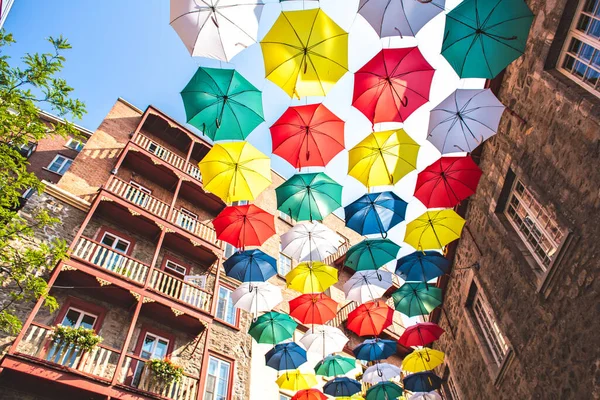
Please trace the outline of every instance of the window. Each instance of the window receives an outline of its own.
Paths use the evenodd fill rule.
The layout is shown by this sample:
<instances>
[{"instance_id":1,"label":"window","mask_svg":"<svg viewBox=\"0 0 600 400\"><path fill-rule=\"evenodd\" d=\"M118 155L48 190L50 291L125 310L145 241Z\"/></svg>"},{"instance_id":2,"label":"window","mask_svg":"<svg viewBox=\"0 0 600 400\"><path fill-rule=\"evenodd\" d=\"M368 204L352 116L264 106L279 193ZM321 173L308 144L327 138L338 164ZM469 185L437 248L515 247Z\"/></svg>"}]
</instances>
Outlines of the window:
<instances>
[{"instance_id":1,"label":"window","mask_svg":"<svg viewBox=\"0 0 600 400\"><path fill-rule=\"evenodd\" d=\"M228 258L238 251L238 249L234 246L226 242L224 252L224 257L227 258Z\"/></svg>"},{"instance_id":2,"label":"window","mask_svg":"<svg viewBox=\"0 0 600 400\"><path fill-rule=\"evenodd\" d=\"M35 151L37 147L37 143L29 142L26 144L22 144L18 146L18 150L21 155L26 158L29 158Z\"/></svg>"},{"instance_id":3,"label":"window","mask_svg":"<svg viewBox=\"0 0 600 400\"><path fill-rule=\"evenodd\" d=\"M286 395L282 393L280 393L279 396L279 400L290 400L291 398L291 397Z\"/></svg>"},{"instance_id":4,"label":"window","mask_svg":"<svg viewBox=\"0 0 600 400\"><path fill-rule=\"evenodd\" d=\"M292 217L285 213L279 210L278 213L279 218L288 223L289 224L294 224L295 220Z\"/></svg>"},{"instance_id":5,"label":"window","mask_svg":"<svg viewBox=\"0 0 600 400\"><path fill-rule=\"evenodd\" d=\"M165 359L168 353L170 340L163 337L146 331L138 354L140 358L148 360L153 359ZM144 369L146 363L140 362L136 362L135 370L133 375L132 384L135 387L139 387Z\"/></svg>"},{"instance_id":6,"label":"window","mask_svg":"<svg viewBox=\"0 0 600 400\"><path fill-rule=\"evenodd\" d=\"M198 216L194 213L182 207L177 214L177 224L183 228L190 231L194 232L197 222L198 224Z\"/></svg>"},{"instance_id":7,"label":"window","mask_svg":"<svg viewBox=\"0 0 600 400\"><path fill-rule=\"evenodd\" d=\"M288 256L282 252L281 244L280 243L279 261L278 259L277 268L277 273L282 276L288 275L286 274L290 272L290 271L292 267L292 258Z\"/></svg>"},{"instance_id":8,"label":"window","mask_svg":"<svg viewBox=\"0 0 600 400\"><path fill-rule=\"evenodd\" d=\"M103 237L102 235L101 243L117 251L122 253L126 253L129 248L130 242L115 235L104 231Z\"/></svg>"},{"instance_id":9,"label":"window","mask_svg":"<svg viewBox=\"0 0 600 400\"><path fill-rule=\"evenodd\" d=\"M64 173L68 170L71 165L73 161L72 159L65 157L61 155L56 155L52 162L51 162L47 168L47 169L60 175L64 175Z\"/></svg>"},{"instance_id":10,"label":"window","mask_svg":"<svg viewBox=\"0 0 600 400\"><path fill-rule=\"evenodd\" d=\"M225 400L228 398L230 379L231 363L209 355L209 362L204 399L209 400Z\"/></svg>"},{"instance_id":11,"label":"window","mask_svg":"<svg viewBox=\"0 0 600 400\"><path fill-rule=\"evenodd\" d=\"M83 149L84 145L80 140L72 139L74 138L69 138L69 139L65 145L66 147L76 151L79 152Z\"/></svg>"},{"instance_id":12,"label":"window","mask_svg":"<svg viewBox=\"0 0 600 400\"><path fill-rule=\"evenodd\" d=\"M135 204L139 205L143 207L146 206L150 198L152 192L151 190L132 180L130 180L128 189L125 193L125 198Z\"/></svg>"},{"instance_id":13,"label":"window","mask_svg":"<svg viewBox=\"0 0 600 400\"><path fill-rule=\"evenodd\" d=\"M83 311L82 310L70 307L63 318L61 325L72 327L74 328L83 327L87 329L92 329L97 319L97 316Z\"/></svg>"},{"instance_id":14,"label":"window","mask_svg":"<svg viewBox=\"0 0 600 400\"><path fill-rule=\"evenodd\" d=\"M221 286L219 289L219 293L216 314L216 318L217 318L231 325L236 325L237 314L231 296L232 291L226 288Z\"/></svg>"},{"instance_id":15,"label":"window","mask_svg":"<svg viewBox=\"0 0 600 400\"><path fill-rule=\"evenodd\" d=\"M558 69L570 78L574 80L589 91L600 97L600 86L598 80L600 73L600 0L580 0L578 8L574 17L559 60Z\"/></svg>"},{"instance_id":16,"label":"window","mask_svg":"<svg viewBox=\"0 0 600 400\"><path fill-rule=\"evenodd\" d=\"M519 179L515 179L507 201L505 212L506 216L536 260L542 271L546 272L550 266L556 255L561 243L565 236L565 232L544 206L539 203L532 194Z\"/></svg>"},{"instance_id":17,"label":"window","mask_svg":"<svg viewBox=\"0 0 600 400\"><path fill-rule=\"evenodd\" d=\"M176 276L183 277L187 274L187 268L175 262L170 260L166 260L164 267L165 271L175 274Z\"/></svg>"},{"instance_id":18,"label":"window","mask_svg":"<svg viewBox=\"0 0 600 400\"><path fill-rule=\"evenodd\" d=\"M160 158L164 158L167 154L167 150L164 148L153 142L151 142L148 146L148 151L154 154Z\"/></svg>"},{"instance_id":19,"label":"window","mask_svg":"<svg viewBox=\"0 0 600 400\"><path fill-rule=\"evenodd\" d=\"M125 262L125 258L120 253L126 254L128 251L130 246L130 242L115 235L107 232L104 232L101 238L100 242L114 251L108 251L103 247L98 247L93 263L109 270L118 272L121 266Z\"/></svg>"},{"instance_id":20,"label":"window","mask_svg":"<svg viewBox=\"0 0 600 400\"><path fill-rule=\"evenodd\" d=\"M240 206L247 205L250 203L246 200L238 200L240 201L236 201L232 202L232 206Z\"/></svg>"}]
</instances>

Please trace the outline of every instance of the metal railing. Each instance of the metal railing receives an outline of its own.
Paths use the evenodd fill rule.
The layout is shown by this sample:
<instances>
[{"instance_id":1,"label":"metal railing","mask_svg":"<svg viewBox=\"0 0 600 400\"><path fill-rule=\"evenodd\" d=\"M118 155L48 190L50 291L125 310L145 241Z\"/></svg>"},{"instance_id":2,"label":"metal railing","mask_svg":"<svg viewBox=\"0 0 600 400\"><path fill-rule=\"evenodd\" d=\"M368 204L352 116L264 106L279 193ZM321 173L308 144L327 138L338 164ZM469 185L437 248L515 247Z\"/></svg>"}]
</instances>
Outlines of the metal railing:
<instances>
[{"instance_id":1,"label":"metal railing","mask_svg":"<svg viewBox=\"0 0 600 400\"><path fill-rule=\"evenodd\" d=\"M116 195L163 219L167 219L169 211L170 205L147 193L121 179L112 175L106 186L107 190Z\"/></svg>"},{"instance_id":2,"label":"metal railing","mask_svg":"<svg viewBox=\"0 0 600 400\"><path fill-rule=\"evenodd\" d=\"M201 288L157 269L152 269L152 273L149 284L150 288L169 297L194 307L210 313L212 301L212 294Z\"/></svg>"},{"instance_id":3,"label":"metal railing","mask_svg":"<svg viewBox=\"0 0 600 400\"><path fill-rule=\"evenodd\" d=\"M171 220L172 223L188 231L210 243L214 244L218 247L220 247L220 242L217 238L216 230L202 222L196 218L175 208L172 213Z\"/></svg>"}]
</instances>

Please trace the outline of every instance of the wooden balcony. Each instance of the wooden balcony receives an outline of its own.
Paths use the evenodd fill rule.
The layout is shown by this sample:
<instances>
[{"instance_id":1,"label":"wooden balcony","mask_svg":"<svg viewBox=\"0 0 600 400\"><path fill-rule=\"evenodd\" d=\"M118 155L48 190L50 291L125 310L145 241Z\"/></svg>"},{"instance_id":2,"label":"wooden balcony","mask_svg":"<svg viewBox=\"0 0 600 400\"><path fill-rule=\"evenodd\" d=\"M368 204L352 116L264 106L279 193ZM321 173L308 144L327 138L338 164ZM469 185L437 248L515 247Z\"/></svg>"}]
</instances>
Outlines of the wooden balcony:
<instances>
[{"instance_id":1,"label":"wooden balcony","mask_svg":"<svg viewBox=\"0 0 600 400\"><path fill-rule=\"evenodd\" d=\"M324 264L329 265L333 265L341 258L347 253L351 246L349 242L344 242L338 249L336 252L326 257L323 261Z\"/></svg>"},{"instance_id":2,"label":"wooden balcony","mask_svg":"<svg viewBox=\"0 0 600 400\"><path fill-rule=\"evenodd\" d=\"M172 223L203 239L208 242L213 243L218 247L221 247L221 241L217 239L216 230L188 214L183 213L180 209L174 209L172 213L171 220Z\"/></svg>"},{"instance_id":3,"label":"wooden balcony","mask_svg":"<svg viewBox=\"0 0 600 400\"><path fill-rule=\"evenodd\" d=\"M153 268L149 283L149 287L159 293L190 306L204 311L210 314L212 301L212 294L201 288L160 270Z\"/></svg>"}]
</instances>

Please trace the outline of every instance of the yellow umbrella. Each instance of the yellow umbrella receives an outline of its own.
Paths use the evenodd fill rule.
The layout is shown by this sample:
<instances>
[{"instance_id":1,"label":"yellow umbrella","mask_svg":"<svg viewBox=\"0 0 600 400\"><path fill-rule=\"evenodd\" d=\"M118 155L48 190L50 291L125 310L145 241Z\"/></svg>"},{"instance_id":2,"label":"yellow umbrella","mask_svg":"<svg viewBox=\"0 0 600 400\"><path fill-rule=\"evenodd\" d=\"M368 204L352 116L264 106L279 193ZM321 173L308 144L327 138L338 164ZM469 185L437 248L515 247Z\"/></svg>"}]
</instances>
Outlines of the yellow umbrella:
<instances>
[{"instance_id":1,"label":"yellow umbrella","mask_svg":"<svg viewBox=\"0 0 600 400\"><path fill-rule=\"evenodd\" d=\"M280 376L276 381L276 382L280 388L293 391L308 389L317 385L316 375L308 373L303 373L297 370L291 372L287 372Z\"/></svg>"},{"instance_id":2,"label":"yellow umbrella","mask_svg":"<svg viewBox=\"0 0 600 400\"><path fill-rule=\"evenodd\" d=\"M440 351L427 348L421 348L423 349L414 350L412 353L405 357L402 363L402 370L414 373L432 370L443 363L444 359L444 353Z\"/></svg>"},{"instance_id":3,"label":"yellow umbrella","mask_svg":"<svg viewBox=\"0 0 600 400\"><path fill-rule=\"evenodd\" d=\"M202 160L199 165L205 190L213 193L227 203L242 200L252 201L271 184L270 158L245 141L215 144Z\"/></svg>"},{"instance_id":4,"label":"yellow umbrella","mask_svg":"<svg viewBox=\"0 0 600 400\"><path fill-rule=\"evenodd\" d=\"M287 286L302 293L312 293L323 292L338 281L338 273L337 269L320 262L304 262L299 264L286 275Z\"/></svg>"},{"instance_id":5,"label":"yellow umbrella","mask_svg":"<svg viewBox=\"0 0 600 400\"><path fill-rule=\"evenodd\" d=\"M427 211L418 218L407 224L404 241L419 250L434 249L441 249L449 243L459 238L465 222L466 221L451 209L445 209L436 211Z\"/></svg>"},{"instance_id":6,"label":"yellow umbrella","mask_svg":"<svg viewBox=\"0 0 600 400\"><path fill-rule=\"evenodd\" d=\"M320 9L293 11L285 11L281 13L271 29L260 43L263 53L266 77L279 86L290 96L324 96L346 72L348 65L348 34Z\"/></svg>"},{"instance_id":7,"label":"yellow umbrella","mask_svg":"<svg viewBox=\"0 0 600 400\"><path fill-rule=\"evenodd\" d=\"M349 175L353 176L367 187L395 184L408 173L416 169L416 162L420 146L402 129L372 133L354 147L349 150Z\"/></svg>"}]
</instances>

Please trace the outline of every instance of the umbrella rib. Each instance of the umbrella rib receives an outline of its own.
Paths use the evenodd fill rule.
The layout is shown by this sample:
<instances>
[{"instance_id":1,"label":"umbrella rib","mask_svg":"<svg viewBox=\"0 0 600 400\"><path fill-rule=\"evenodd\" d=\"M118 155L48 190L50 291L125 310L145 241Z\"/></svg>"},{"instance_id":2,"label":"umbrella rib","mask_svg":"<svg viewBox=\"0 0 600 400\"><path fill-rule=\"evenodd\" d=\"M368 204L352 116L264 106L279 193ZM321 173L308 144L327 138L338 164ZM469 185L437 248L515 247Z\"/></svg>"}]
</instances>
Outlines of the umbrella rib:
<instances>
[{"instance_id":1,"label":"umbrella rib","mask_svg":"<svg viewBox=\"0 0 600 400\"><path fill-rule=\"evenodd\" d=\"M216 9L215 13L217 13L231 24L237 28L237 29L255 42L256 42L256 40L253 36L249 34L226 16L222 13L220 12L220 8L230 8L238 6L253 5L260 5L258 4L237 4L228 6L223 6L221 7Z\"/></svg>"}]
</instances>

